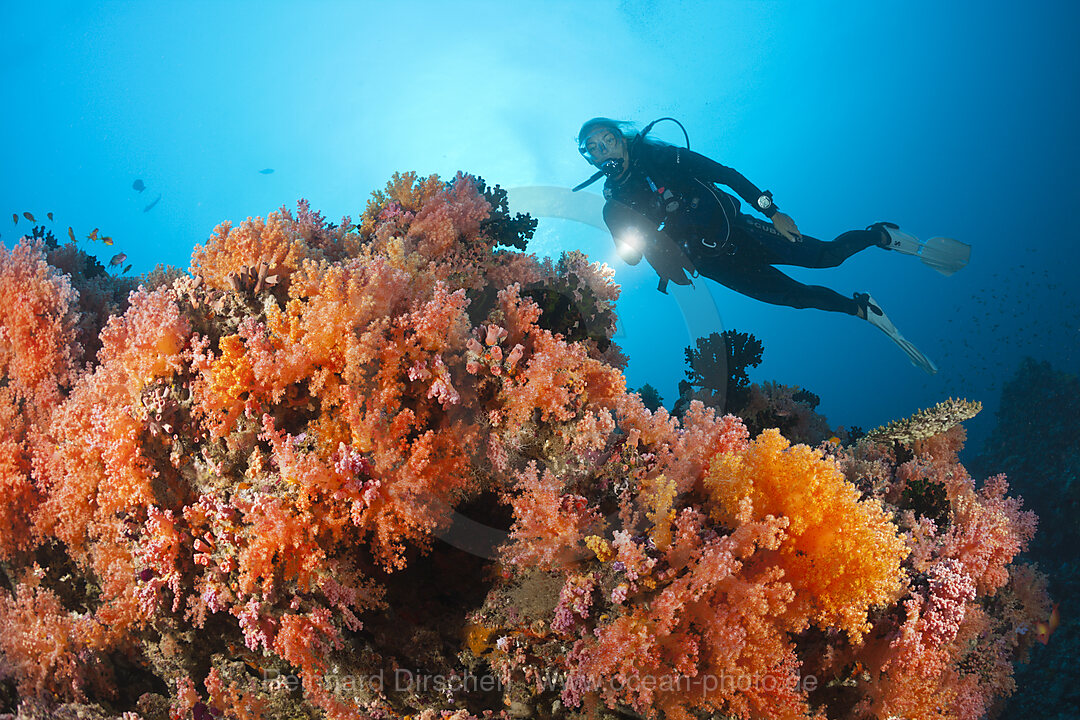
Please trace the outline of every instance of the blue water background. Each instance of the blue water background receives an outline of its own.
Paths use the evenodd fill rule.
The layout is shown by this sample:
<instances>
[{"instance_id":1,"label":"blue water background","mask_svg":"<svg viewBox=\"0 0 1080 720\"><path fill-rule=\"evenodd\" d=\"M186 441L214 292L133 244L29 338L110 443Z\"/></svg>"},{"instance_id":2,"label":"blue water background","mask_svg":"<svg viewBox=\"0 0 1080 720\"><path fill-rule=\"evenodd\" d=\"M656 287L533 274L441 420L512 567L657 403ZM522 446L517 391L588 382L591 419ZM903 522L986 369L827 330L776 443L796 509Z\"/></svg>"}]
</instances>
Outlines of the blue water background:
<instances>
[{"instance_id":1,"label":"blue water background","mask_svg":"<svg viewBox=\"0 0 1080 720\"><path fill-rule=\"evenodd\" d=\"M989 409L969 425L975 443L990 429L999 388L1026 354L1075 372L1080 344L1078 264L1080 57L1075 36L1080 6L1072 2L574 2L220 3L198 2L4 2L0 7L0 86L3 90L0 239L9 248L30 224L10 214L53 212L58 238L72 225L80 238L97 226L116 246L90 245L103 261L122 249L137 274L163 262L187 268L192 248L224 220L238 221L307 199L330 219L357 215L396 170L450 177L460 169L507 187L577 184L593 170L577 155L574 138L582 121L597 114L645 123L670 114L686 125L694 149L735 168L774 197L805 233L824 238L886 218L919 236L951 235L974 246L971 265L945 279L912 258L870 248L836 269L792 271L797 278L843 292L871 291L902 331L941 367L938 376L923 375L884 335L851 316L763 305L706 281L725 328L752 332L765 344L765 360L750 378L806 387L823 398L819 408L834 425L872 427L954 395L983 401ZM677 300L656 293L653 271L619 263L604 232L565 221L543 220L531 249L545 255L576 247L613 266L623 289L619 342L630 357L629 385L654 384L670 408L684 370L683 348L692 341ZM674 123L660 123L653 134L672 143L683 139Z\"/></svg>"}]
</instances>

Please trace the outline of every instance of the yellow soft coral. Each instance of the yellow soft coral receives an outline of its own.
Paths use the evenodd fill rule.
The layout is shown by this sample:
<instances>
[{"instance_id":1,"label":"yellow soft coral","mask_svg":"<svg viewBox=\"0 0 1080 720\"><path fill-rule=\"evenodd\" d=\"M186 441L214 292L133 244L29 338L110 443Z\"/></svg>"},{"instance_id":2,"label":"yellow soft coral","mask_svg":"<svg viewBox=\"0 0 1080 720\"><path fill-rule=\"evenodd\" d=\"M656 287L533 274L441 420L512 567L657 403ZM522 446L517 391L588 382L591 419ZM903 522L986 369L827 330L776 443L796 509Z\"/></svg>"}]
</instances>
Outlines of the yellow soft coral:
<instances>
[{"instance_id":1,"label":"yellow soft coral","mask_svg":"<svg viewBox=\"0 0 1080 720\"><path fill-rule=\"evenodd\" d=\"M651 535L657 549L664 552L669 548L672 538L672 529L671 524L675 517L674 502L677 492L674 480L667 478L662 474L654 478L646 480L643 484L642 493L650 509L647 513L647 518L653 525Z\"/></svg>"},{"instance_id":2,"label":"yellow soft coral","mask_svg":"<svg viewBox=\"0 0 1080 720\"><path fill-rule=\"evenodd\" d=\"M803 445L791 447L777 430L766 430L744 451L721 454L713 462L705 481L713 516L732 527L748 519L759 521L771 516L788 518L789 523L784 541L776 552L775 564L784 570L784 578L796 590L796 598L786 613L793 629L802 629L810 622L844 629L855 642L868 629L867 612L870 606L894 602L902 589L900 563L909 551L886 512L876 500L860 500L860 492L849 483L831 460L824 459L821 453ZM740 503L749 500L750 519L740 512Z\"/></svg>"},{"instance_id":3,"label":"yellow soft coral","mask_svg":"<svg viewBox=\"0 0 1080 720\"><path fill-rule=\"evenodd\" d=\"M609 544L605 539L595 535L590 535L585 538L585 544L596 556L601 562L607 562L614 557L614 552Z\"/></svg>"}]
</instances>

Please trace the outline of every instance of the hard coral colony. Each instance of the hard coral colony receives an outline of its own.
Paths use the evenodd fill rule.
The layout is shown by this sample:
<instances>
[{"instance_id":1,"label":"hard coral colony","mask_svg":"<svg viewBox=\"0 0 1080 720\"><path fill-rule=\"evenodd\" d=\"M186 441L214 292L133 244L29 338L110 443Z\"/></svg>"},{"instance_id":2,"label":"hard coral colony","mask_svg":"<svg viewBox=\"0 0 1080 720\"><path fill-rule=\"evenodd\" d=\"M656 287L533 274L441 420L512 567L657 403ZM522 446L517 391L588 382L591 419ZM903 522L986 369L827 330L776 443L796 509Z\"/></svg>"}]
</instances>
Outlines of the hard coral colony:
<instances>
[{"instance_id":1,"label":"hard coral colony","mask_svg":"<svg viewBox=\"0 0 1080 720\"><path fill-rule=\"evenodd\" d=\"M0 482L2 486L0 641L3 704L23 717L228 718L328 717L343 718L627 715L687 720L712 713L742 718L976 718L1010 690L1012 662L1024 653L1050 606L1037 572L1014 561L1035 528L999 476L978 489L956 457L963 430L945 423L915 441L871 437L853 445L793 446L774 429L751 439L743 423L693 402L679 421L626 392L619 349L613 344L615 287L609 269L571 253L555 264L518 251L533 229L528 218L509 216L502 190L461 174L448 183L407 173L373 196L359 223L329 224L305 205L219 229L193 255L190 273L155 273L123 302L80 275L77 249L48 248L31 238L0 252ZM472 517L500 535L492 552L464 553L459 531ZM545 313L555 291L573 312Z\"/></svg>"}]
</instances>

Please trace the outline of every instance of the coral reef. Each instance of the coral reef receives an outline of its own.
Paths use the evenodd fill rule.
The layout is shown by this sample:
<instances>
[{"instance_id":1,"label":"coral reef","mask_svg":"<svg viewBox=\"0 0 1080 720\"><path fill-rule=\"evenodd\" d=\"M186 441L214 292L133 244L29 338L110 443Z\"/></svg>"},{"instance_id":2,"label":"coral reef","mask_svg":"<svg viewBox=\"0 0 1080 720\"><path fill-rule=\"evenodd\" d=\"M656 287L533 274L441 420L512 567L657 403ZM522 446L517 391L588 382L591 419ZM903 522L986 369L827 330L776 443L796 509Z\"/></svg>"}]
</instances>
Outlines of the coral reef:
<instances>
[{"instance_id":1,"label":"coral reef","mask_svg":"<svg viewBox=\"0 0 1080 720\"><path fill-rule=\"evenodd\" d=\"M609 269L572 252L552 264L521 252L532 228L529 217L510 218L497 189L461 173L448 182L404 173L373 195L358 222L329 223L306 205L219 228L193 254L189 273L161 269L117 305L86 303L75 265L61 265L32 237L0 253L0 486L5 494L0 547L0 711L21 717L196 718L479 718L483 717L810 718L908 717L973 719L1012 690L1012 662L1025 654L1050 606L1039 574L1014 560L1033 536L1035 520L997 475L978 487L957 459L963 427L942 428L913 439L794 442L814 432L810 425L750 432L745 422L692 400L678 419L626 390L612 309L619 292ZM817 398L790 390L790 401L812 409Z\"/></svg>"},{"instance_id":2,"label":"coral reef","mask_svg":"<svg viewBox=\"0 0 1080 720\"><path fill-rule=\"evenodd\" d=\"M726 365L728 374L726 400L734 407L743 406L748 400L748 390L750 383L747 371L748 367L757 367L762 361L764 348L760 341L750 333L729 330L722 333L727 357ZM687 349L687 361L695 371L690 378L691 383L708 386L711 366L720 369L722 365L714 361L707 361L708 355L719 353L715 333L703 344L699 338L698 345L698 352L694 353ZM701 367L704 360L705 368Z\"/></svg>"},{"instance_id":3,"label":"coral reef","mask_svg":"<svg viewBox=\"0 0 1080 720\"><path fill-rule=\"evenodd\" d=\"M774 382L750 383L748 369L761 364L764 348L762 344L753 334L731 330L696 339L696 347L685 347L686 362L689 367L685 372L687 378L679 383L680 396L673 406L672 414L680 419L693 401L698 401L720 413L730 413L740 417L753 436L769 428L779 429L783 436L794 442L815 445L834 435L825 417L814 412L821 399L806 389L784 385ZM837 434L848 435L841 430Z\"/></svg>"},{"instance_id":4,"label":"coral reef","mask_svg":"<svg viewBox=\"0 0 1080 720\"><path fill-rule=\"evenodd\" d=\"M635 392L639 393L646 408L652 412L654 412L663 406L663 399L658 390L650 384L646 383Z\"/></svg>"},{"instance_id":5,"label":"coral reef","mask_svg":"<svg viewBox=\"0 0 1080 720\"><path fill-rule=\"evenodd\" d=\"M924 409L908 418L896 420L868 432L867 437L872 440L908 444L942 434L960 423L973 417L981 411L983 405L979 402L951 398L930 408Z\"/></svg>"},{"instance_id":6,"label":"coral reef","mask_svg":"<svg viewBox=\"0 0 1080 720\"><path fill-rule=\"evenodd\" d=\"M721 412L729 408L740 407L748 400L749 378L747 372L747 367L755 367L761 363L764 349L760 341L751 334L732 330L712 334L707 337L696 339L696 347L686 347L685 352L688 368L685 372L687 378L679 384L684 406L690 399L697 399Z\"/></svg>"},{"instance_id":7,"label":"coral reef","mask_svg":"<svg viewBox=\"0 0 1080 720\"><path fill-rule=\"evenodd\" d=\"M1053 368L1050 364L1025 357L1012 378L1004 386L996 414L997 422L981 455L970 464L984 474L996 470L1008 473L1016 489L1024 493L1025 501L1039 516L1039 531L1024 558L1035 562L1047 574L1050 591L1059 599L1076 598L1080 592L1080 527L1076 520L1080 510L1080 381L1075 374ZM1080 621L1063 601L1060 613L1060 626L1056 627L1051 614L1044 619L1045 630L1038 635L1040 642L1031 653L1031 662L1017 669L1018 693L1008 700L1005 713L1015 714L1025 713L1042 718L1074 718L1080 699L1075 680L1075 659L1080 653ZM1032 408L1038 409L1038 420L1031 418Z\"/></svg>"}]
</instances>

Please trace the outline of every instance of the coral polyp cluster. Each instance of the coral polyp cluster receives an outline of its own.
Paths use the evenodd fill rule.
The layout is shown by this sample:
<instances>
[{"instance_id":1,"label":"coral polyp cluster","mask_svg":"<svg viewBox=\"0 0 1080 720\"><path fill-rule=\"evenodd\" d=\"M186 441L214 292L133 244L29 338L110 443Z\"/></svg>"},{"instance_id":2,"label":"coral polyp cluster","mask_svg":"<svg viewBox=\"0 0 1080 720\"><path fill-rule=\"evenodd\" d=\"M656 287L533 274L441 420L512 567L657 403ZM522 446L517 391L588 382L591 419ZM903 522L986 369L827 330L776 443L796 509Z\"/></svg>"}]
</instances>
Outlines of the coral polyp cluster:
<instances>
[{"instance_id":1,"label":"coral polyp cluster","mask_svg":"<svg viewBox=\"0 0 1080 720\"><path fill-rule=\"evenodd\" d=\"M27 239L0 254L0 486L4 494L0 540L0 703L21 717L217 718L568 717L626 715L687 720L711 713L744 718L976 717L1009 688L1011 668L1049 604L1035 572L1013 561L1034 532L1034 520L994 477L979 489L956 459L962 428L854 445L794 446L775 429L752 438L741 420L692 402L677 420L625 390L623 355L612 340L617 289L609 269L570 252L555 264L522 252L533 226L527 216L510 217L502 191L464 174L447 182L401 174L370 200L359 222L328 223L306 205L220 228L193 255L189 273L160 273L109 307L57 253L80 254Z\"/></svg>"}]
</instances>

